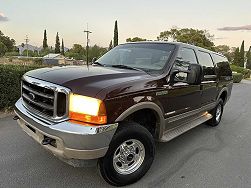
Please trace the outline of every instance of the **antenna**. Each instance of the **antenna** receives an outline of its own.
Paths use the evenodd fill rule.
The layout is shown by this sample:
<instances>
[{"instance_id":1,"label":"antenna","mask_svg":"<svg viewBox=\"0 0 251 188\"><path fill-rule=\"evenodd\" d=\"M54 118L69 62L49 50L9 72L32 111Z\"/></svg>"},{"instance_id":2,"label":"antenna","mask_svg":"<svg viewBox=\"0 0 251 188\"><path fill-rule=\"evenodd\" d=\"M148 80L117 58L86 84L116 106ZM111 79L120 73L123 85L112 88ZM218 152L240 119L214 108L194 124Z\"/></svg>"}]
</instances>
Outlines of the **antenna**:
<instances>
[{"instance_id":1,"label":"antenna","mask_svg":"<svg viewBox=\"0 0 251 188\"><path fill-rule=\"evenodd\" d=\"M89 34L92 33L92 32L88 30L88 22L87 25L87 30L84 31L85 34L86 32L87 39L86 37L87 40L86 51L87 65L88 67L89 62L88 58L89 44Z\"/></svg>"},{"instance_id":2,"label":"antenna","mask_svg":"<svg viewBox=\"0 0 251 188\"><path fill-rule=\"evenodd\" d=\"M26 54L28 58L28 45L29 39L27 34L25 39L26 47L26 51L27 49Z\"/></svg>"}]
</instances>

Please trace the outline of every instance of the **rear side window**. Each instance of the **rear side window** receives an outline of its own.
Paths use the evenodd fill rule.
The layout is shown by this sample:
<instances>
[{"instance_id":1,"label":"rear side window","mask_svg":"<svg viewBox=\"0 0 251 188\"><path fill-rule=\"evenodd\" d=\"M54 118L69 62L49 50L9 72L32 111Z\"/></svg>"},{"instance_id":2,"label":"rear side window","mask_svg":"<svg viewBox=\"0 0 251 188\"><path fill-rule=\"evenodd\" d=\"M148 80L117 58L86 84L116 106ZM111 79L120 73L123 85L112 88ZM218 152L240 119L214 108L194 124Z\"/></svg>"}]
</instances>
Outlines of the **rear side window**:
<instances>
[{"instance_id":1,"label":"rear side window","mask_svg":"<svg viewBox=\"0 0 251 188\"><path fill-rule=\"evenodd\" d=\"M215 75L215 70L214 66L213 61L210 54L206 52L200 51L199 51L197 55L198 55L199 64L201 64L203 68L204 75Z\"/></svg>"},{"instance_id":2,"label":"rear side window","mask_svg":"<svg viewBox=\"0 0 251 188\"><path fill-rule=\"evenodd\" d=\"M212 54L212 57L217 69L216 68L217 75L222 76L232 76L232 71L231 69L227 58L223 56L216 54Z\"/></svg>"}]
</instances>

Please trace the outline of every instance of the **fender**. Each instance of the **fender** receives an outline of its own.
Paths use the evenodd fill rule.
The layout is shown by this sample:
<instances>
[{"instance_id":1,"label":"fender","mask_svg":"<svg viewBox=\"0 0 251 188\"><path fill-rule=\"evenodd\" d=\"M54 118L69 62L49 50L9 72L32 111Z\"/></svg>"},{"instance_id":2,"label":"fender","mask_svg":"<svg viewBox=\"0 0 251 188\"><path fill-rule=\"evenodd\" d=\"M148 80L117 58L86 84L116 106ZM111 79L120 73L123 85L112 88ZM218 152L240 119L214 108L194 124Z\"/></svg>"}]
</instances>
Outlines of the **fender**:
<instances>
[{"instance_id":1,"label":"fender","mask_svg":"<svg viewBox=\"0 0 251 188\"><path fill-rule=\"evenodd\" d=\"M137 104L136 104L132 106L123 112L116 120L116 122L122 121L130 115L137 111L144 109L151 109L156 112L157 118L156 116L157 120L156 128L157 130L157 138L160 139L161 135L162 135L164 130L165 122L162 110L161 109L158 105L152 102L142 102Z\"/></svg>"}]
</instances>

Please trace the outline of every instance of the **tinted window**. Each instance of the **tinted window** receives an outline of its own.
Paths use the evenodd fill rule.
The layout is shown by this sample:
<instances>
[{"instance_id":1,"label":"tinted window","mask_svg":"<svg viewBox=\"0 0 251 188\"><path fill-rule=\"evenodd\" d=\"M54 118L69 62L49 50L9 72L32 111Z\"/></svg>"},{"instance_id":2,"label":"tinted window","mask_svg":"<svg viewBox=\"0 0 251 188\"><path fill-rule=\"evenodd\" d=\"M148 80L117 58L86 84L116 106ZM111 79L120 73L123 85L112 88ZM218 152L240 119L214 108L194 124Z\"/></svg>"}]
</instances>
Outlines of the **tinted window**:
<instances>
[{"instance_id":1,"label":"tinted window","mask_svg":"<svg viewBox=\"0 0 251 188\"><path fill-rule=\"evenodd\" d=\"M120 45L114 48L107 53L99 59L97 61L101 64L106 65L104 66L120 65L124 65L136 68L141 69L148 72L155 71L159 71L163 69L170 57L172 53L175 48L175 45L171 44L148 43L138 43L134 44L130 44Z\"/></svg>"},{"instance_id":2,"label":"tinted window","mask_svg":"<svg viewBox=\"0 0 251 188\"><path fill-rule=\"evenodd\" d=\"M230 68L228 60L226 57L215 54L212 54L212 56L213 60L216 65L217 69L216 68L217 74L217 75L222 76L231 76L232 74L231 68Z\"/></svg>"},{"instance_id":3,"label":"tinted window","mask_svg":"<svg viewBox=\"0 0 251 188\"><path fill-rule=\"evenodd\" d=\"M182 48L179 52L178 56L173 67L173 69L184 70L188 70L189 64L196 64L197 62L196 56L194 50L189 48ZM176 74L176 76L175 81L178 82L180 81L185 82L187 81L187 73L179 72L181 73Z\"/></svg>"},{"instance_id":4,"label":"tinted window","mask_svg":"<svg viewBox=\"0 0 251 188\"><path fill-rule=\"evenodd\" d=\"M204 76L205 75L215 75L215 70L213 62L211 57L210 54L205 52L199 51L197 55L198 55L199 65L200 63L203 67Z\"/></svg>"},{"instance_id":5,"label":"tinted window","mask_svg":"<svg viewBox=\"0 0 251 188\"><path fill-rule=\"evenodd\" d=\"M182 48L179 52L179 53L178 57L182 59L180 60L193 64L197 63L197 61L195 53L193 49L186 48Z\"/></svg>"}]
</instances>

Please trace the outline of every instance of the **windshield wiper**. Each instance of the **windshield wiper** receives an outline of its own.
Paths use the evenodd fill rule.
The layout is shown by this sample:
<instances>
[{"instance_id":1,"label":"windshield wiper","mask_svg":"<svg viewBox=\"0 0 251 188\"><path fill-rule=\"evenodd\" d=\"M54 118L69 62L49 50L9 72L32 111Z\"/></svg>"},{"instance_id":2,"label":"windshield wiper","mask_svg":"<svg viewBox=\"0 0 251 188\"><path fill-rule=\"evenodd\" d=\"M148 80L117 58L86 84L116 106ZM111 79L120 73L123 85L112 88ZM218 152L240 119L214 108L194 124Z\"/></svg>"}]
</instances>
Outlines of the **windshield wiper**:
<instances>
[{"instance_id":1,"label":"windshield wiper","mask_svg":"<svg viewBox=\"0 0 251 188\"><path fill-rule=\"evenodd\" d=\"M132 67L125 65L111 65L111 67L120 68L124 69L135 70L140 71L143 72L141 71L145 72L143 70L133 67Z\"/></svg>"},{"instance_id":2,"label":"windshield wiper","mask_svg":"<svg viewBox=\"0 0 251 188\"><path fill-rule=\"evenodd\" d=\"M94 65L104 66L105 65L100 63L96 61L93 63L91 64Z\"/></svg>"}]
</instances>

